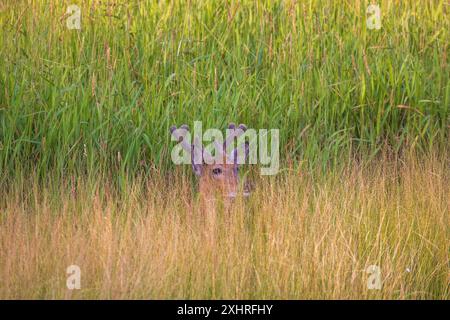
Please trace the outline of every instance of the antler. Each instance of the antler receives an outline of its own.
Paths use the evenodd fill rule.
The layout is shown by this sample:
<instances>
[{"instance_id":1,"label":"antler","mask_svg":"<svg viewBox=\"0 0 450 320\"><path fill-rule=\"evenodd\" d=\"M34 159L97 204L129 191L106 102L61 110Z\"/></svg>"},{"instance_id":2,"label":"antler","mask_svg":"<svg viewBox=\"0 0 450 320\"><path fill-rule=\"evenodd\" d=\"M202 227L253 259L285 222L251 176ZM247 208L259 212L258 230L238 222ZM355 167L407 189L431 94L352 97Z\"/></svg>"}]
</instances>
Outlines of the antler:
<instances>
[{"instance_id":1,"label":"antler","mask_svg":"<svg viewBox=\"0 0 450 320\"><path fill-rule=\"evenodd\" d=\"M233 130L229 136L227 136L223 149L227 152L227 147L234 139L238 139L242 134L244 134L247 129L247 128L244 124L240 124L237 129L234 123L230 123L228 127L228 129L229 129ZM237 145L235 146L237 147L230 151L230 152L227 156L228 161L232 163L237 164L237 157L238 151L237 153L239 146ZM248 154L249 145L246 141L244 150L246 155L247 154Z\"/></svg>"},{"instance_id":2,"label":"antler","mask_svg":"<svg viewBox=\"0 0 450 320\"><path fill-rule=\"evenodd\" d=\"M184 150L185 150L191 155L191 159L196 165L200 165L204 161L208 163L214 162L214 158L203 146L196 136L192 145L184 138L189 131L189 127L184 123L178 130L175 125L170 127L170 132L181 144ZM227 148L234 140L239 138L248 129L244 124L240 124L236 129L235 123L230 123L228 127L232 132L227 132L228 134L222 147L218 141L214 141L216 148L220 153L220 155L225 154L227 163L232 163L236 165L238 164L238 150L240 146L238 145L227 154ZM249 143L245 141L244 150L245 157L249 154Z\"/></svg>"},{"instance_id":3,"label":"antler","mask_svg":"<svg viewBox=\"0 0 450 320\"><path fill-rule=\"evenodd\" d=\"M179 129L174 125L170 127L170 131L172 135L176 138L179 143L180 141L182 146L187 152L191 153L192 151L192 145L184 139L187 132L189 132L189 127L185 124L183 124ZM183 130L183 132L180 132L180 130Z\"/></svg>"},{"instance_id":4,"label":"antler","mask_svg":"<svg viewBox=\"0 0 450 320\"><path fill-rule=\"evenodd\" d=\"M250 145L248 141L245 142L245 143L239 146L238 146L230 153L229 157L234 165L239 165L245 163L245 159L248 157L250 149L249 147ZM238 157L238 150L240 147L243 148L243 160L240 160L244 162L242 163L240 163Z\"/></svg>"},{"instance_id":5,"label":"antler","mask_svg":"<svg viewBox=\"0 0 450 320\"><path fill-rule=\"evenodd\" d=\"M205 160L211 162L212 157L207 150L205 150L203 146L196 136L194 139L194 143L192 145L184 139L187 132L189 132L189 127L184 123L178 130L175 125L170 127L170 131L173 136L180 142L183 148L191 155L191 159L197 164L201 164ZM194 149L194 155L192 152ZM198 153L200 150L200 155ZM198 155L200 158L198 160Z\"/></svg>"}]
</instances>

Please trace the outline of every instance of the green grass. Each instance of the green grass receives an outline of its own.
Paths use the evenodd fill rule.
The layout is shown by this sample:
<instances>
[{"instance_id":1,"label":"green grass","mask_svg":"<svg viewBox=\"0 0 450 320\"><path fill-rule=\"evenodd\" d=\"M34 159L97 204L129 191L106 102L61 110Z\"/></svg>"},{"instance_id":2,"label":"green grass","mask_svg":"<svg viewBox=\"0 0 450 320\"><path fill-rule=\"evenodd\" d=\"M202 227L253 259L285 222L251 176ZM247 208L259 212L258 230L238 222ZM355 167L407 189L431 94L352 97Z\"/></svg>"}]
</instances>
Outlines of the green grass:
<instances>
[{"instance_id":1,"label":"green grass","mask_svg":"<svg viewBox=\"0 0 450 320\"><path fill-rule=\"evenodd\" d=\"M134 173L155 168L165 171L171 168L169 126L201 120L205 127L224 128L227 122L242 122L254 128L280 128L281 159L302 159L311 167L333 166L352 155L369 160L386 147L396 152L411 148L425 153L432 149L447 150L449 136L450 74L447 59L450 26L449 5L444 1L381 1L382 30L367 30L365 17L367 1L316 1L286 2L217 1L165 2L158 4L153 1L126 2L110 1L110 7L89 1L4 1L0 6L0 171L3 177L12 177L19 171L35 171L43 180L51 175L67 176L88 173ZM82 11L82 30L68 30L64 15L68 5L78 3Z\"/></svg>"}]
</instances>

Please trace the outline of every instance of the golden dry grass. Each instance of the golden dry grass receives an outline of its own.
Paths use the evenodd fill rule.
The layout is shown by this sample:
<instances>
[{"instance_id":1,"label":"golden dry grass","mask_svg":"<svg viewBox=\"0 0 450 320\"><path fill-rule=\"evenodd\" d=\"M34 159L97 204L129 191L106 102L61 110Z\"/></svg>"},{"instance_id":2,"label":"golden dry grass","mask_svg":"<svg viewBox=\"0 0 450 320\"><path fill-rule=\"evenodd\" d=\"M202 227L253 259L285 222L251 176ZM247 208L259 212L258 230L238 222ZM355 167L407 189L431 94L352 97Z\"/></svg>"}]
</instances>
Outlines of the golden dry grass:
<instances>
[{"instance_id":1,"label":"golden dry grass","mask_svg":"<svg viewBox=\"0 0 450 320\"><path fill-rule=\"evenodd\" d=\"M338 174L307 174L297 171L290 171L271 178L258 178L256 190L248 203L238 201L230 213L220 211L215 230L208 230L199 217L197 205L185 176L177 178L154 178L144 184L136 180L121 192L108 186L108 180L92 184L80 178L75 189L49 183L39 184L32 178L25 179L0 193L0 298L118 298L220 298L303 299L318 298L449 299L449 176L445 160L431 158L426 160L382 161L368 168L361 168L356 164ZM73 263L81 268L81 290L68 290L66 286L66 268ZM366 267L377 264L381 270L382 290L368 290Z\"/></svg>"}]
</instances>

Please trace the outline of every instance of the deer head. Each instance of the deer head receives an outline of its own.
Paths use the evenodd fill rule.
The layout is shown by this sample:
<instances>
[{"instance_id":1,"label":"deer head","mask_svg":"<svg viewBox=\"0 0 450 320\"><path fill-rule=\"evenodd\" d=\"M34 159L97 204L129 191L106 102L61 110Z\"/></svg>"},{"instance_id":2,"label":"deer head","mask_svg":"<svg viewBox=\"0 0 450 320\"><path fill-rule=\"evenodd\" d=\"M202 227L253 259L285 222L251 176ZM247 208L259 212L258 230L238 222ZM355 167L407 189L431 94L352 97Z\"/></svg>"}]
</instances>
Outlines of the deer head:
<instances>
[{"instance_id":1,"label":"deer head","mask_svg":"<svg viewBox=\"0 0 450 320\"><path fill-rule=\"evenodd\" d=\"M244 163L249 153L249 143L245 142L242 146L237 146L227 154L227 147L234 145L234 140L243 134L247 129L245 125L241 124L237 127L231 122L228 127L228 135L222 145L215 140L215 151L220 153L213 156L207 151L199 141L196 141L192 144L184 138L189 129L188 125L182 125L178 131L175 125L170 128L171 134L180 142L183 148L190 154L193 171L199 178L199 193L202 198L208 200L213 200L219 197L225 200L234 199L238 194L240 185L239 182L239 166ZM248 185L244 183L243 194L244 197L248 196L250 192ZM242 151L245 159L238 161L239 152L240 147Z\"/></svg>"}]
</instances>

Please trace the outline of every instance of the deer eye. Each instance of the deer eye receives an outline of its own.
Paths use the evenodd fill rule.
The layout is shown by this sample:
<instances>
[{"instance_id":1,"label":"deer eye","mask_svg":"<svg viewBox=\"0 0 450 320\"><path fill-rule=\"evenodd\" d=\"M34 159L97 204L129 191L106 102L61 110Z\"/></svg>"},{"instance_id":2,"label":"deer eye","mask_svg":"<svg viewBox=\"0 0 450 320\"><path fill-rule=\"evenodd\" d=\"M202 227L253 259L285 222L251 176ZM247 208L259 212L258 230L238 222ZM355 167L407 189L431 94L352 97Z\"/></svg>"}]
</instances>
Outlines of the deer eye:
<instances>
[{"instance_id":1,"label":"deer eye","mask_svg":"<svg viewBox=\"0 0 450 320\"><path fill-rule=\"evenodd\" d=\"M220 168L214 168L212 171L213 175L217 176L218 175L222 174L222 169Z\"/></svg>"}]
</instances>

